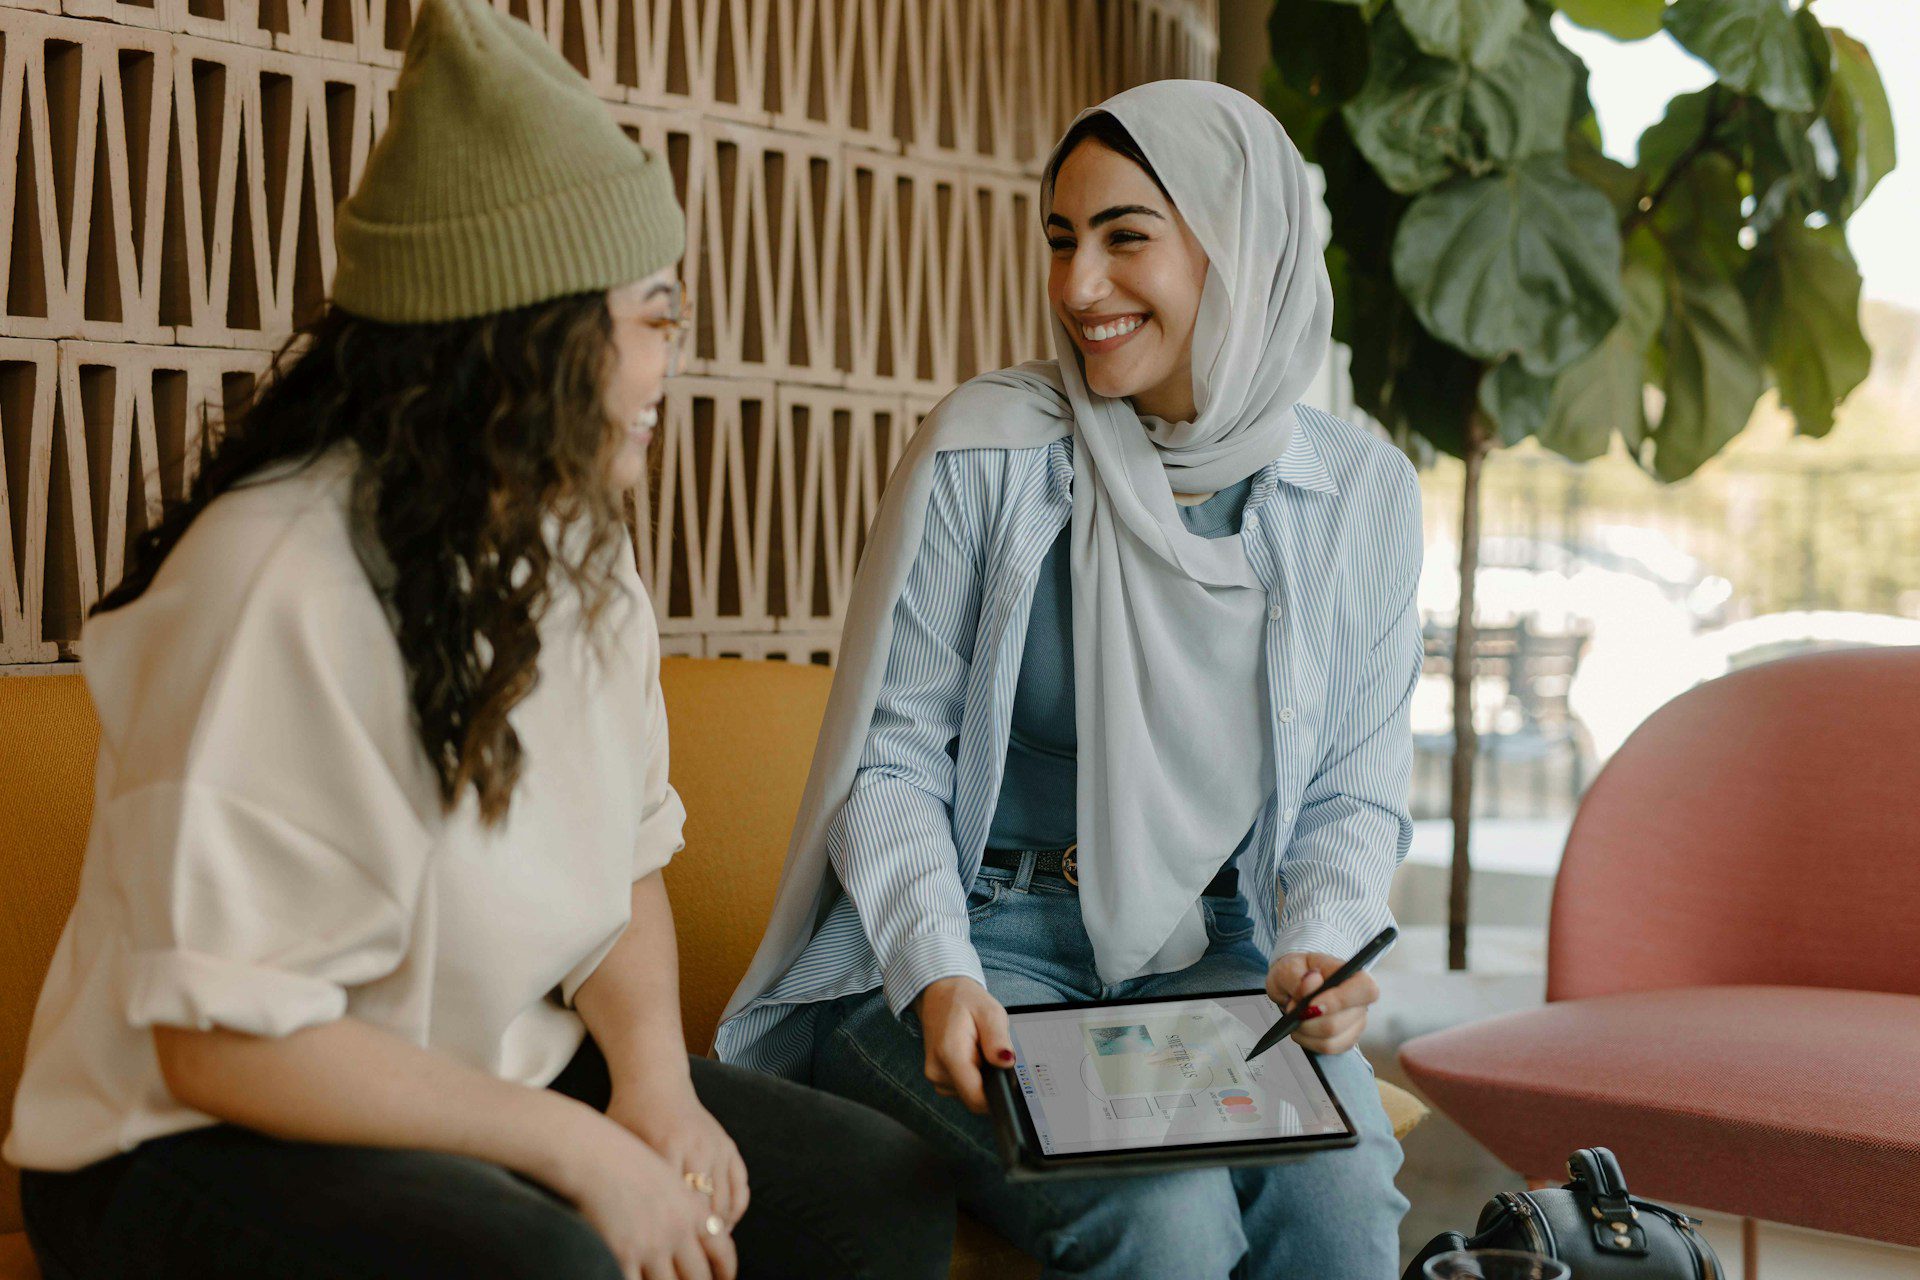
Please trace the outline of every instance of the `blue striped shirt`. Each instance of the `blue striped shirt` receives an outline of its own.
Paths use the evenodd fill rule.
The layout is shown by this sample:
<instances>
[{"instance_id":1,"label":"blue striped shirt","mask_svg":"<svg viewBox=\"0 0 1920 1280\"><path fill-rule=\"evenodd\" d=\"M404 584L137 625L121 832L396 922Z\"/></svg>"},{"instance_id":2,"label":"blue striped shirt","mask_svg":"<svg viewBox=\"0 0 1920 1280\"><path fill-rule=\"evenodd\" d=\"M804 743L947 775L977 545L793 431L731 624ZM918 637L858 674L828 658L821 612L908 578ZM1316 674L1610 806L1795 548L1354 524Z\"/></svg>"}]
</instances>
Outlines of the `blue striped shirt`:
<instances>
[{"instance_id":1,"label":"blue striped shirt","mask_svg":"<svg viewBox=\"0 0 1920 1280\"><path fill-rule=\"evenodd\" d=\"M938 455L921 546L895 609L892 646L867 741L849 797L828 828L828 857L843 888L798 959L771 988L722 1025L714 1048L721 1059L803 1078L811 1060L813 1006L880 986L896 1014L938 978L984 975L970 939L966 907L999 796L1027 622L1042 559L1071 516L1072 442L1066 438L1032 450L958 450ZM1389 880L1411 841L1409 701L1423 658L1415 595L1421 559L1419 492L1414 469L1391 444L1303 404L1289 449L1255 476L1239 535L1270 601L1264 672L1274 753L1275 783L1239 866L1261 946L1273 955L1301 951L1348 954L1390 921Z\"/></svg>"}]
</instances>

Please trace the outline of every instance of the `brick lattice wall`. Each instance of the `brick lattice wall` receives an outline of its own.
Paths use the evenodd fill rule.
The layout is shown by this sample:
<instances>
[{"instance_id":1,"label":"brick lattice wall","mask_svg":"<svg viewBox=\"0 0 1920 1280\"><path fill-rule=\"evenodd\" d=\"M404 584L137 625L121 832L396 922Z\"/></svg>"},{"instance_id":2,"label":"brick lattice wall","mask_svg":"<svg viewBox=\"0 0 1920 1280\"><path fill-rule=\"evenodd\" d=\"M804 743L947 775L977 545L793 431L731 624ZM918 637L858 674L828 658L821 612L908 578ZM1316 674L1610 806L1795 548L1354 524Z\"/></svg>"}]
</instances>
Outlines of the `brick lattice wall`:
<instances>
[{"instance_id":1,"label":"brick lattice wall","mask_svg":"<svg viewBox=\"0 0 1920 1280\"><path fill-rule=\"evenodd\" d=\"M1047 353L1036 173L1047 148L1077 110L1137 81L1212 76L1217 50L1215 0L512 0L499 6L530 22L584 72L631 135L670 156L690 226L684 274L700 319L695 359L670 392L660 477L640 502L636 547L671 653L831 659L858 549L887 471L925 411L952 385L978 371ZM185 481L200 408L245 388L292 328L319 305L333 270L332 216L383 126L413 6L406 0L11 0L0 14L0 200L9 245L0 276L0 667L72 659L83 613L121 574L128 540Z\"/></svg>"}]
</instances>

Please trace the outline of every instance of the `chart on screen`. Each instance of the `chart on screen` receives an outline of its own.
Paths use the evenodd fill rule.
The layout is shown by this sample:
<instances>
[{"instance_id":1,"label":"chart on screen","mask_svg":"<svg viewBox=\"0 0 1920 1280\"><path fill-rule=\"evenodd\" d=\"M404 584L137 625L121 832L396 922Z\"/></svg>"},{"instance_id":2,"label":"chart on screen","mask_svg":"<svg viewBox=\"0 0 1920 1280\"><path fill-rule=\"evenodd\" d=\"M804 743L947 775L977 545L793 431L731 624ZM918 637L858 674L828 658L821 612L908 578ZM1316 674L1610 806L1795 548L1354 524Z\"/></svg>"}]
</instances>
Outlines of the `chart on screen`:
<instances>
[{"instance_id":1,"label":"chart on screen","mask_svg":"<svg viewBox=\"0 0 1920 1280\"><path fill-rule=\"evenodd\" d=\"M1343 1132L1345 1127L1301 1048L1289 1041L1249 1063L1246 1053L1278 1014L1272 1003L1257 993L1104 1008L1075 1008L1017 1013L1012 1020L1020 1083L1045 1154L1065 1155L1154 1146L1190 1145Z\"/></svg>"}]
</instances>

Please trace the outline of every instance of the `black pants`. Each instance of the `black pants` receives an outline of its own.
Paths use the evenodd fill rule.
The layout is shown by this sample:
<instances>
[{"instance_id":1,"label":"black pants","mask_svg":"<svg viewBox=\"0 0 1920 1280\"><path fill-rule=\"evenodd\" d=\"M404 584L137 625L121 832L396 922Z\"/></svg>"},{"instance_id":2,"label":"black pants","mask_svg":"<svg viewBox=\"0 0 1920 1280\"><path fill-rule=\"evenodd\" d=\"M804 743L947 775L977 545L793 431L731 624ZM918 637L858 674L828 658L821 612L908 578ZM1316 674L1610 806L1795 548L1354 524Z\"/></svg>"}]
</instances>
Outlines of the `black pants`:
<instances>
[{"instance_id":1,"label":"black pants","mask_svg":"<svg viewBox=\"0 0 1920 1280\"><path fill-rule=\"evenodd\" d=\"M483 1280L619 1280L622 1273L586 1218L549 1192L487 1161L434 1153L281 1141L222 1124L147 1142L132 1151L70 1173L24 1172L21 1191L28 1235L47 1280L255 1280ZM953 1195L935 1157L907 1129L867 1108L775 1078L695 1058L691 1075L701 1101L733 1138L749 1171L751 1206L734 1231L742 1278L872 1277L876 1280L947 1276L954 1229ZM605 1061L590 1039L551 1087L603 1110L611 1093Z\"/></svg>"}]
</instances>

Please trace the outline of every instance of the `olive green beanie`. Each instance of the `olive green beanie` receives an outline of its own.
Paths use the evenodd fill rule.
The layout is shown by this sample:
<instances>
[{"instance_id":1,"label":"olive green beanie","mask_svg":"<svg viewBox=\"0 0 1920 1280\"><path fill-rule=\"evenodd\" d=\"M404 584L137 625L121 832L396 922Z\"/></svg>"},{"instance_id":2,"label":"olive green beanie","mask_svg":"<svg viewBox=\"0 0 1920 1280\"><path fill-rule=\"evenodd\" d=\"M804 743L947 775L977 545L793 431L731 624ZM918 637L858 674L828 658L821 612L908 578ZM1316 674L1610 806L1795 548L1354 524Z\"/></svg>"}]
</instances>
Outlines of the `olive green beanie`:
<instances>
[{"instance_id":1,"label":"olive green beanie","mask_svg":"<svg viewBox=\"0 0 1920 1280\"><path fill-rule=\"evenodd\" d=\"M337 210L334 302L351 313L389 323L430 323L474 317L640 279L677 261L684 251L684 222L665 161L627 138L581 76L531 28L478 0L425 0L418 13L395 89L391 116L355 191Z\"/></svg>"}]
</instances>

